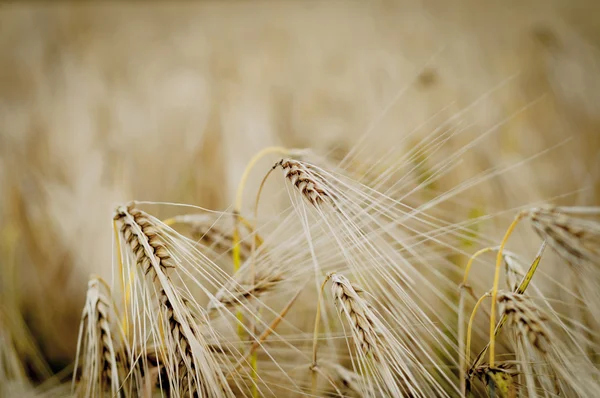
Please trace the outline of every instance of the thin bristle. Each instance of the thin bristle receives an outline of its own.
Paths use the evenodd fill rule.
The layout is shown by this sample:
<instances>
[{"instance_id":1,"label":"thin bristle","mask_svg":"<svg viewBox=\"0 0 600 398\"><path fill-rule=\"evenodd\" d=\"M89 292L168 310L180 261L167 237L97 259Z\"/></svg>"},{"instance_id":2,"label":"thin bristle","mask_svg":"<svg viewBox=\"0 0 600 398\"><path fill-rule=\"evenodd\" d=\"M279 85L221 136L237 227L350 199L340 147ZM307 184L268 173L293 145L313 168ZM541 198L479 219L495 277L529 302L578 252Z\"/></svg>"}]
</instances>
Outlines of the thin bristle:
<instances>
[{"instance_id":1,"label":"thin bristle","mask_svg":"<svg viewBox=\"0 0 600 398\"><path fill-rule=\"evenodd\" d=\"M114 219L123 223L120 231L125 241L129 246L136 257L138 265L143 269L146 274L149 273L152 267L152 258L156 258L157 263L163 268L163 273L169 268L174 268L171 257L166 247L166 244L160 234L160 227L153 221L151 217L141 210L137 209L132 205L126 206L122 206L116 209Z\"/></svg>"}]
</instances>

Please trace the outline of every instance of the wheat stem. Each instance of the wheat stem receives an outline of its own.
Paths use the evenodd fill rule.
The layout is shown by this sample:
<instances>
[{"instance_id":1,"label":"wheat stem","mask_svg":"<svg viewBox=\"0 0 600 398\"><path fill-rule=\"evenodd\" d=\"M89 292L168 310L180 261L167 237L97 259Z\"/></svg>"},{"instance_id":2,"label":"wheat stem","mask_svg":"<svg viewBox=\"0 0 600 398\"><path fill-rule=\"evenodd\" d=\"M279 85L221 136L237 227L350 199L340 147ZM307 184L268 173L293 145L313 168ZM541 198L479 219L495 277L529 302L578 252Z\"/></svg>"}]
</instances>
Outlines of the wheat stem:
<instances>
[{"instance_id":1,"label":"wheat stem","mask_svg":"<svg viewBox=\"0 0 600 398\"><path fill-rule=\"evenodd\" d=\"M115 239L116 251L118 259L119 275L119 279L121 283L121 291L125 292L129 290L125 288L125 276L122 255L121 247L119 230L117 226L117 221L113 219L113 231ZM127 339L129 336L129 320L128 315L129 295L124 293L123 298L123 316L121 320L121 326L123 330Z\"/></svg>"},{"instance_id":2,"label":"wheat stem","mask_svg":"<svg viewBox=\"0 0 600 398\"><path fill-rule=\"evenodd\" d=\"M321 308L324 290L326 284L335 273L330 273L325 276L324 282L322 282L317 301L317 306L315 320L314 324L315 324L314 328L313 341L313 349L312 366L317 366L317 360L318 338L320 324L321 312Z\"/></svg>"},{"instance_id":3,"label":"wheat stem","mask_svg":"<svg viewBox=\"0 0 600 398\"><path fill-rule=\"evenodd\" d=\"M243 194L245 186L251 171L258 161L267 155L275 153L281 154L285 156L290 151L283 147L268 147L255 154L247 165L242 175L236 195L236 199L234 211L235 217L233 236L233 243L232 252L234 273L240 269L241 265L240 235L239 233L240 213L242 210ZM256 385L257 375L257 359L254 355L251 361L253 385L252 392L252 398L258 398L258 393ZM243 315L239 309L236 315L239 322L238 327L238 334L241 340L243 340ZM254 284L254 264L252 264L252 284ZM254 321L251 328L254 329Z\"/></svg>"},{"instance_id":4,"label":"wheat stem","mask_svg":"<svg viewBox=\"0 0 600 398\"><path fill-rule=\"evenodd\" d=\"M478 309L482 303L485 298L490 297L490 292L487 292L479 298L475 305L473 309L468 323L467 330L467 337L465 357L467 361L470 360L471 344L472 328L476 313Z\"/></svg>"},{"instance_id":5,"label":"wheat stem","mask_svg":"<svg viewBox=\"0 0 600 398\"><path fill-rule=\"evenodd\" d=\"M464 344L465 335L464 324L464 314L465 294L465 290L470 289L468 285L468 277L474 260L481 255L496 249L496 247L487 247L478 251L472 255L466 265L462 282L459 288L458 320L458 336L457 340L459 345L458 349L459 355L459 373L461 395L465 397L466 391L466 380L465 376L466 366L466 358L463 354L465 349Z\"/></svg>"},{"instance_id":6,"label":"wheat stem","mask_svg":"<svg viewBox=\"0 0 600 398\"><path fill-rule=\"evenodd\" d=\"M492 292L492 297L489 332L490 336L489 353L489 363L490 367L494 368L495 340L496 316L496 304L500 276L500 272L502 261L502 252L510 236L519 222L524 218L527 213L526 211L521 211L515 218L507 230L498 250L496 261L495 271Z\"/></svg>"},{"instance_id":7,"label":"wheat stem","mask_svg":"<svg viewBox=\"0 0 600 398\"><path fill-rule=\"evenodd\" d=\"M239 228L240 216L243 200L243 194L245 186L251 171L255 164L266 155L273 153L285 154L289 153L288 149L281 147L267 147L262 150L253 156L243 172L237 191L234 212L234 226L232 244L233 273L237 272L241 266L241 258L240 237ZM240 340L243 340L244 332L243 324L244 320L242 312L239 309L236 313L236 317L238 321L238 326L237 330Z\"/></svg>"},{"instance_id":8,"label":"wheat stem","mask_svg":"<svg viewBox=\"0 0 600 398\"><path fill-rule=\"evenodd\" d=\"M281 147L267 147L254 155L246 167L242 175L237 191L234 211L236 215L236 224L234 228L234 236L233 249L232 253L234 266L234 272L238 270L241 265L239 242L239 232L237 222L239 222L239 215L242 211L243 195L244 189L250 173L257 162L267 155L276 153L286 156L289 152L288 148Z\"/></svg>"}]
</instances>

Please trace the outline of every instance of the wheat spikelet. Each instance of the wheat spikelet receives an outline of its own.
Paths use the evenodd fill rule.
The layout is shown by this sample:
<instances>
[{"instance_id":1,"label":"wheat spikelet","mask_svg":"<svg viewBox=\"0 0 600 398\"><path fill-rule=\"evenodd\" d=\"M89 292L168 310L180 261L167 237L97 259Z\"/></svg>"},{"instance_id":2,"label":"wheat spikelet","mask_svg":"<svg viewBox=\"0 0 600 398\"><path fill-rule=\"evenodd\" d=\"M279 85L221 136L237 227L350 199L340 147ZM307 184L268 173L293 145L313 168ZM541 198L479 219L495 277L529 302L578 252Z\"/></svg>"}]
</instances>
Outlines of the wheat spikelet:
<instances>
[{"instance_id":1,"label":"wheat spikelet","mask_svg":"<svg viewBox=\"0 0 600 398\"><path fill-rule=\"evenodd\" d=\"M115 340L111 330L109 313L111 308L110 299L103 290L103 284L95 277L89 280L85 304L82 316L78 342L78 351L77 360L79 360L79 352L82 356L82 364L81 380L78 385L78 393L84 396L102 396L109 388L112 396L121 396L120 388L119 371L120 360L115 345ZM75 382L78 370L76 362L74 377Z\"/></svg>"},{"instance_id":2,"label":"wheat spikelet","mask_svg":"<svg viewBox=\"0 0 600 398\"><path fill-rule=\"evenodd\" d=\"M525 274L525 272L523 268L514 254L507 251L503 252L503 258L505 265L505 272L506 284L508 289L513 292L517 290Z\"/></svg>"},{"instance_id":3,"label":"wheat spikelet","mask_svg":"<svg viewBox=\"0 0 600 398\"><path fill-rule=\"evenodd\" d=\"M152 267L152 259L155 258L160 267L165 271L169 268L174 268L171 256L168 251L164 240L159 233L160 227L149 215L130 204L129 206L121 206L116 209L115 213L114 220L123 222L120 231L124 240L130 247L136 258L137 263L147 275Z\"/></svg>"},{"instance_id":4,"label":"wheat spikelet","mask_svg":"<svg viewBox=\"0 0 600 398\"><path fill-rule=\"evenodd\" d=\"M346 316L351 326L357 344L365 354L372 353L377 358L376 352L377 336L373 315L368 305L359 294L363 289L351 283L347 278L342 275L334 274L331 278L332 287L331 288L335 303L340 313Z\"/></svg>"},{"instance_id":5,"label":"wheat spikelet","mask_svg":"<svg viewBox=\"0 0 600 398\"><path fill-rule=\"evenodd\" d=\"M234 244L233 235L214 226L209 228L203 228L200 224L193 227L190 233L192 238L210 248L220 255L231 251ZM251 245L246 241L242 241L238 243L240 248L240 256L242 262L249 257L251 250Z\"/></svg>"},{"instance_id":6,"label":"wheat spikelet","mask_svg":"<svg viewBox=\"0 0 600 398\"><path fill-rule=\"evenodd\" d=\"M334 204L332 193L328 192L324 187L324 183L312 169L310 165L293 159L283 159L275 164L274 168L281 167L284 172L284 176L292 183L313 206L317 207L324 203Z\"/></svg>"},{"instance_id":7,"label":"wheat spikelet","mask_svg":"<svg viewBox=\"0 0 600 398\"><path fill-rule=\"evenodd\" d=\"M444 391L435 379L411 351L411 347L401 340L378 315L374 308L361 295L364 289L352 283L342 275L335 274L331 275L331 287L335 304L340 314L344 315L350 325L360 365L353 365L360 367L366 373L374 375L362 390L363 394L369 391L368 386L372 386L375 392L384 396L417 396L421 397L436 396L449 396L448 392Z\"/></svg>"},{"instance_id":8,"label":"wheat spikelet","mask_svg":"<svg viewBox=\"0 0 600 398\"><path fill-rule=\"evenodd\" d=\"M549 335L544 323L548 319L538 312L530 301L522 295L511 292L506 292L502 291L498 293L497 299L501 307L502 313L506 315L508 324L516 328L518 334L529 340L533 346L537 348L541 353L546 353L547 347L549 343Z\"/></svg>"},{"instance_id":9,"label":"wheat spikelet","mask_svg":"<svg viewBox=\"0 0 600 398\"><path fill-rule=\"evenodd\" d=\"M581 325L579 334L582 338L580 344L587 346L588 353L594 352L597 338L590 330L595 330L599 327L600 313L600 292L598 288L600 281L600 273L598 272L600 264L600 223L597 218L600 214L600 207L543 207L530 210L530 216L532 225L535 230L570 267L571 277L569 281L569 286L580 309L574 313Z\"/></svg>"},{"instance_id":10,"label":"wheat spikelet","mask_svg":"<svg viewBox=\"0 0 600 398\"><path fill-rule=\"evenodd\" d=\"M275 269L271 270L260 269L253 277L246 272L247 267L243 267L234 277L223 285L215 294L209 303L208 310L213 310L217 308L233 306L238 304L253 297L258 299L261 296L275 289L284 279L284 274Z\"/></svg>"},{"instance_id":11,"label":"wheat spikelet","mask_svg":"<svg viewBox=\"0 0 600 398\"><path fill-rule=\"evenodd\" d=\"M192 395L197 393L201 396L208 396L209 392L204 386L204 383L197 383L195 375L196 371L196 366L189 339L181 323L194 324L193 317L189 316L187 311L182 312L187 319L180 321L175 313L173 306L165 291L163 289L160 293L160 300L167 326L171 337L167 340L172 340L176 348L178 366L177 373L180 378L179 381L180 389L179 393L183 395L188 394Z\"/></svg>"}]
</instances>

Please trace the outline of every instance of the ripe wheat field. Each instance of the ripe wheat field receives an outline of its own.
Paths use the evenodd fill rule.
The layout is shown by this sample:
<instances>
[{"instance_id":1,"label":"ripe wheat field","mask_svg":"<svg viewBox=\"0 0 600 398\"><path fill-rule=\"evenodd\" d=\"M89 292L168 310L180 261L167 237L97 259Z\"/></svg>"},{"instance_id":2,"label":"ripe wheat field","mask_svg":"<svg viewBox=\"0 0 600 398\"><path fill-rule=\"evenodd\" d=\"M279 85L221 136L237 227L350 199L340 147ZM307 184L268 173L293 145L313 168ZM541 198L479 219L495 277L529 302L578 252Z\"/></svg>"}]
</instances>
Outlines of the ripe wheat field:
<instances>
[{"instance_id":1,"label":"ripe wheat field","mask_svg":"<svg viewBox=\"0 0 600 398\"><path fill-rule=\"evenodd\" d=\"M0 9L0 397L180 397L596 397L600 392L600 6L594 1L316 1L241 1L78 3L5 2Z\"/></svg>"}]
</instances>

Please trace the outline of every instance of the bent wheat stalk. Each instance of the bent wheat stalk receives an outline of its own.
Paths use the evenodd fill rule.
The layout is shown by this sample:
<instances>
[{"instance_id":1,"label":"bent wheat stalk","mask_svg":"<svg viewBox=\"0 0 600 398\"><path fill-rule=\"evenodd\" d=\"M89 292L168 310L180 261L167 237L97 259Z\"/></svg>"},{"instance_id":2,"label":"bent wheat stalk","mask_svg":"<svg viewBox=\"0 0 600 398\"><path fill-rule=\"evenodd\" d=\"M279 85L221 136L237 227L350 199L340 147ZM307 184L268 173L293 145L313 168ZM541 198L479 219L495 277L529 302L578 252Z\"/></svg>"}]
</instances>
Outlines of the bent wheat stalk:
<instances>
[{"instance_id":1,"label":"bent wheat stalk","mask_svg":"<svg viewBox=\"0 0 600 398\"><path fill-rule=\"evenodd\" d=\"M600 222L589 217L594 216L600 216L600 207L539 207L531 210L529 214L533 228L542 239L548 240L550 246L571 265L583 265L587 262L596 265L600 264Z\"/></svg>"}]
</instances>

